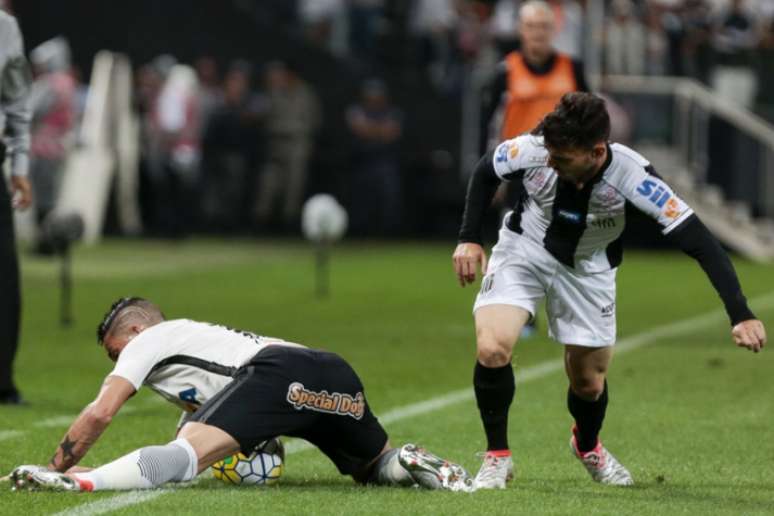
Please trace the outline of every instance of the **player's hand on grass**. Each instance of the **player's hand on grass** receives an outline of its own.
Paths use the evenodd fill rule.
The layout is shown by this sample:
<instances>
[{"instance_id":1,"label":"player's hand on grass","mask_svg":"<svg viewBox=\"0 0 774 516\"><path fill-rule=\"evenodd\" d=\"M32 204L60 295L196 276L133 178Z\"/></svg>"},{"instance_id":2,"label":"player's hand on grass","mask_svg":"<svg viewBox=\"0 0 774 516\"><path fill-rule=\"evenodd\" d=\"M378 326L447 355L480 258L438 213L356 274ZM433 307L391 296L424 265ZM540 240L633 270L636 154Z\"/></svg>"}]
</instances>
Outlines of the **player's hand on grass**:
<instances>
[{"instance_id":1,"label":"player's hand on grass","mask_svg":"<svg viewBox=\"0 0 774 516\"><path fill-rule=\"evenodd\" d=\"M767 340L765 328L760 320L754 319L750 319L741 322L734 326L732 330L732 336L737 346L747 348L756 353L760 351L764 346Z\"/></svg>"},{"instance_id":2,"label":"player's hand on grass","mask_svg":"<svg viewBox=\"0 0 774 516\"><path fill-rule=\"evenodd\" d=\"M482 275L486 274L487 262L486 254L482 246L476 243L467 242L461 243L457 246L453 255L453 262L455 271L461 286L474 282L476 278L476 272L477 266L480 266Z\"/></svg>"}]
</instances>

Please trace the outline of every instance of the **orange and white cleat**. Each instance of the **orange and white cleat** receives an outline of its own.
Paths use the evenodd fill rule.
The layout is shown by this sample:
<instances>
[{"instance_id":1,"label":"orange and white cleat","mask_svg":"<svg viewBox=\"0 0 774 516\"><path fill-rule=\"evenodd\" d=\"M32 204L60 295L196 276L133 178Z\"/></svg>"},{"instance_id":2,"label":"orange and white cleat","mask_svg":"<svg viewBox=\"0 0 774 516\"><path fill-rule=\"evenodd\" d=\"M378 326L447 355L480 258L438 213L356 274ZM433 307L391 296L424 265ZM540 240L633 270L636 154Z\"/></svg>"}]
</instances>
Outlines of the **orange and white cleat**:
<instances>
[{"instance_id":1,"label":"orange and white cleat","mask_svg":"<svg viewBox=\"0 0 774 516\"><path fill-rule=\"evenodd\" d=\"M579 459L589 473L593 480L603 484L621 486L630 486L634 484L633 478L628 470L602 445L601 441L598 441L594 449L582 453L577 446L577 442L574 427L570 441L570 446L574 455Z\"/></svg>"}]
</instances>

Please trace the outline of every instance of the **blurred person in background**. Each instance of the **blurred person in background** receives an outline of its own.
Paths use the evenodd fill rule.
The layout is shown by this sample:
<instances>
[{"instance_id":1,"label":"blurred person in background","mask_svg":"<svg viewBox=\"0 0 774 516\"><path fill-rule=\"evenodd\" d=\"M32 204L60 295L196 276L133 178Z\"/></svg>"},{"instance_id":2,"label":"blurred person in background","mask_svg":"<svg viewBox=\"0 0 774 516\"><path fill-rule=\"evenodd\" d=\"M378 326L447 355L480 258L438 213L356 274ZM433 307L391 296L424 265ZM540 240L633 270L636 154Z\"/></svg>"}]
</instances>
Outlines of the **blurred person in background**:
<instances>
[{"instance_id":1,"label":"blurred person in background","mask_svg":"<svg viewBox=\"0 0 774 516\"><path fill-rule=\"evenodd\" d=\"M194 195L198 186L201 143L198 83L195 72L191 67L177 64L171 68L157 99L153 120L155 127L155 134L158 139L158 153L151 176L153 180L152 186L155 202L156 226L162 236L175 238L185 236L190 229L195 204Z\"/></svg>"},{"instance_id":2,"label":"blurred person in background","mask_svg":"<svg viewBox=\"0 0 774 516\"><path fill-rule=\"evenodd\" d=\"M165 54L157 57L152 61L139 67L135 76L134 103L140 119L140 164L141 186L141 206L143 211L144 225L152 233L159 233L161 215L159 203L157 196L162 195L154 189L158 181L157 177L161 175L161 144L162 140L157 122L158 100L161 92L170 70L176 63L176 59L170 55Z\"/></svg>"},{"instance_id":3,"label":"blurred person in background","mask_svg":"<svg viewBox=\"0 0 774 516\"><path fill-rule=\"evenodd\" d=\"M13 381L13 364L18 345L21 311L19 272L12 209L26 209L32 203L32 188L28 179L30 137L29 130L30 119L29 98L31 75L24 53L23 40L16 19L0 10L0 133L3 137L0 143L0 170L7 156L10 165L10 191L6 185L4 178L0 187L0 404L20 405L24 401Z\"/></svg>"},{"instance_id":4,"label":"blurred person in background","mask_svg":"<svg viewBox=\"0 0 774 516\"><path fill-rule=\"evenodd\" d=\"M380 26L384 9L384 0L349 0L348 9L349 48L352 55L362 63L369 65L376 56L377 42L380 31Z\"/></svg>"},{"instance_id":5,"label":"blurred person in background","mask_svg":"<svg viewBox=\"0 0 774 516\"><path fill-rule=\"evenodd\" d=\"M420 67L425 70L429 79L438 90L444 90L455 54L454 38L459 21L459 15L454 0L418 0L412 3L409 29L417 42Z\"/></svg>"},{"instance_id":6,"label":"blurred person in background","mask_svg":"<svg viewBox=\"0 0 774 516\"><path fill-rule=\"evenodd\" d=\"M637 13L636 8L632 0L613 0L611 7L611 15L606 24L604 53L605 57L605 70L606 74L623 75L644 75L646 67L646 30Z\"/></svg>"},{"instance_id":7,"label":"blurred person in background","mask_svg":"<svg viewBox=\"0 0 774 516\"><path fill-rule=\"evenodd\" d=\"M645 16L645 23L646 73L649 75L668 75L672 69L671 57L669 49L669 37L665 28L664 23L665 14L662 6L656 2L648 4Z\"/></svg>"},{"instance_id":8,"label":"blurred person in background","mask_svg":"<svg viewBox=\"0 0 774 516\"><path fill-rule=\"evenodd\" d=\"M774 15L764 23L764 27L757 54L757 65L758 83L765 86L758 88L756 100L756 111L774 125L774 88L770 86L774 83Z\"/></svg>"},{"instance_id":9,"label":"blurred person in background","mask_svg":"<svg viewBox=\"0 0 774 516\"><path fill-rule=\"evenodd\" d=\"M223 101L212 113L204 130L203 149L203 174L201 207L205 225L210 229L221 231L235 231L244 225L252 210L254 186L254 171L257 167L261 137L259 130L260 118L267 108L265 99L255 94L251 86L251 64L243 60L236 60L230 64L223 82Z\"/></svg>"},{"instance_id":10,"label":"blurred person in background","mask_svg":"<svg viewBox=\"0 0 774 516\"><path fill-rule=\"evenodd\" d=\"M312 45L325 49L341 59L349 54L348 42L349 44L348 14L345 0L297 0L297 13L305 36Z\"/></svg>"},{"instance_id":11,"label":"blurred person in background","mask_svg":"<svg viewBox=\"0 0 774 516\"><path fill-rule=\"evenodd\" d=\"M267 65L265 77L266 88L265 92L266 110L264 117L264 127L266 138L266 161L259 176L254 215L258 226L265 229L270 227L277 202L281 208L281 219L285 229L295 228L299 220L301 205L307 183L308 164L313 151L315 136L322 122L322 113L319 100L312 86L301 78L294 66L275 60Z\"/></svg>"},{"instance_id":12,"label":"blurred person in background","mask_svg":"<svg viewBox=\"0 0 774 516\"><path fill-rule=\"evenodd\" d=\"M759 39L758 27L753 17L753 13L747 9L743 0L731 0L729 7L722 11L715 21L715 28L712 40L715 53L715 60L710 79L710 83L715 91L723 97L749 108L753 105L758 86L753 64L753 51L757 47Z\"/></svg>"},{"instance_id":13,"label":"blurred person in background","mask_svg":"<svg viewBox=\"0 0 774 516\"><path fill-rule=\"evenodd\" d=\"M203 134L212 115L223 103L223 88L219 72L217 63L213 57L209 56L204 56L197 58L194 64L199 85L198 90L198 103L199 107L200 129Z\"/></svg>"},{"instance_id":14,"label":"blurred person in background","mask_svg":"<svg viewBox=\"0 0 774 516\"><path fill-rule=\"evenodd\" d=\"M70 68L70 51L68 43L64 38L58 37L43 43L31 51L31 60L35 77L31 92L32 128L30 174L35 200L34 204L39 235L41 235L44 221L55 205L69 148L73 142L77 113L77 85ZM39 237L36 247L36 251L43 254L50 254L54 252L53 244Z\"/></svg>"},{"instance_id":15,"label":"blurred person in background","mask_svg":"<svg viewBox=\"0 0 774 516\"><path fill-rule=\"evenodd\" d=\"M399 142L403 132L403 115L390 101L386 85L379 79L369 79L363 83L359 102L347 109L346 121L352 136L353 158L350 186L350 221L352 234L357 235L385 236L394 234L400 227L402 207Z\"/></svg>"},{"instance_id":16,"label":"blurred person in background","mask_svg":"<svg viewBox=\"0 0 774 516\"><path fill-rule=\"evenodd\" d=\"M680 20L682 28L680 42L681 50L681 62L680 69L684 74L697 79L705 83L709 83L709 75L712 62L712 37L714 29L710 8L706 0L685 0L680 9Z\"/></svg>"},{"instance_id":17,"label":"blurred person in background","mask_svg":"<svg viewBox=\"0 0 774 516\"><path fill-rule=\"evenodd\" d=\"M493 77L485 87L482 96L482 139L480 147L482 151L492 147L504 139L512 138L533 128L545 114L551 111L563 94L572 91L589 91L582 62L573 59L568 55L556 50L553 44L555 32L554 12L548 4L540 0L530 0L522 5L519 12L519 30L522 50L509 53L498 67ZM502 109L501 116L496 116L498 111Z\"/></svg>"},{"instance_id":18,"label":"blurred person in background","mask_svg":"<svg viewBox=\"0 0 774 516\"><path fill-rule=\"evenodd\" d=\"M493 78L484 89L482 97L482 120L480 152L484 153L501 141L512 138L530 130L537 125L544 115L551 111L564 94L573 91L589 91L582 63L559 51L553 46L555 31L555 12L549 4L539 0L532 0L523 4L519 11L519 31L521 39L521 50L510 52L497 70ZM498 205L511 206L524 197L523 187L517 182L501 188L495 200ZM534 333L536 320L532 319L524 329L526 338Z\"/></svg>"},{"instance_id":19,"label":"blurred person in background","mask_svg":"<svg viewBox=\"0 0 774 516\"><path fill-rule=\"evenodd\" d=\"M577 0L547 0L548 5L551 7L554 15L554 26L555 34L553 42L554 48L558 51L578 60L582 54L584 13L583 8Z\"/></svg>"}]
</instances>

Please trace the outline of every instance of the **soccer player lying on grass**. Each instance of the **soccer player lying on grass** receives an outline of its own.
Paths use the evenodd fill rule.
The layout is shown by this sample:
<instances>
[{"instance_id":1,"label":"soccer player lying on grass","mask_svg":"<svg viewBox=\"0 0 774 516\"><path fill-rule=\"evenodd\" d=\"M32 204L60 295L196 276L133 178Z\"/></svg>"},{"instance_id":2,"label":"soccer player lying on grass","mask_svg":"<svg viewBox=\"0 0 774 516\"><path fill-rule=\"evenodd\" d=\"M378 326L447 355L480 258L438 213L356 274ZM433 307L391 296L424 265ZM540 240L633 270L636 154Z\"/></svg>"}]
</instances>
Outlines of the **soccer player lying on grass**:
<instances>
[{"instance_id":1,"label":"soccer player lying on grass","mask_svg":"<svg viewBox=\"0 0 774 516\"><path fill-rule=\"evenodd\" d=\"M621 234L625 224L627 204L652 217L668 237L701 265L723 302L732 325L731 335L738 346L758 352L766 342L765 328L749 309L729 257L701 221L656 173L648 161L629 147L608 142L610 123L603 99L588 93L566 93L554 110L545 116L535 131L504 142L478 162L469 184L459 242L452 259L461 286L475 281L477 266L485 274L474 306L477 346L474 389L488 443L485 459L473 484L477 488L503 488L514 471L507 438L508 411L516 390L510 356L522 329L545 296L550 336L564 346L565 368L569 383L567 406L575 421L570 441L572 451L596 482L625 486L634 483L630 474L604 447L598 439L608 400L606 376L616 338L616 272L622 258ZM488 267L480 233L482 216L501 180L519 182L525 193L505 219Z\"/></svg>"},{"instance_id":2,"label":"soccer player lying on grass","mask_svg":"<svg viewBox=\"0 0 774 516\"><path fill-rule=\"evenodd\" d=\"M391 449L386 432L371 412L360 380L350 365L337 355L280 340L211 324L182 319L166 320L157 306L142 298L123 298L114 303L98 328L98 340L116 366L106 378L96 400L87 406L71 426L47 466L20 466L11 473L11 483L16 488L86 491L153 488L167 482L189 481L212 464L241 450L248 454L259 443L279 435L303 438L315 445L334 462L339 471L364 484L413 486L456 491L469 491L471 482L466 470L411 444ZM166 445L143 447L95 470L76 467L125 402L144 384L187 411L176 439Z\"/></svg>"}]
</instances>

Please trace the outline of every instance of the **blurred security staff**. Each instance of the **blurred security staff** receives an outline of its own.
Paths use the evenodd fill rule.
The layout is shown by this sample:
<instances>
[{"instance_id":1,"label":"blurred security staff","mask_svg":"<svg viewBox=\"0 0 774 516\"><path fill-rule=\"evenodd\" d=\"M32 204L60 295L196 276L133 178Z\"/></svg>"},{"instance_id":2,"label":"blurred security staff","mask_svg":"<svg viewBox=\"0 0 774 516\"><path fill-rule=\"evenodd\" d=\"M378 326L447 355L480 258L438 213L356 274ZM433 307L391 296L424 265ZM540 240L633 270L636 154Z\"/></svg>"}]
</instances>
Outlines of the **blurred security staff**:
<instances>
[{"instance_id":1,"label":"blurred security staff","mask_svg":"<svg viewBox=\"0 0 774 516\"><path fill-rule=\"evenodd\" d=\"M13 382L12 375L13 360L17 349L21 308L18 264L16 252L12 210L11 206L17 209L26 209L31 203L32 197L30 183L27 177L28 169L28 154L30 142L29 130L30 116L28 101L31 79L28 65L24 55L23 40L15 18L0 10L0 127L3 138L0 142L0 165L9 157L11 174L9 191L4 180L0 190L0 404L21 404L22 399Z\"/></svg>"},{"instance_id":2,"label":"blurred security staff","mask_svg":"<svg viewBox=\"0 0 774 516\"><path fill-rule=\"evenodd\" d=\"M530 0L522 5L519 11L519 28L522 50L508 53L496 74L485 89L483 96L483 122L493 132L490 145L483 144L481 151L485 152L500 142L530 131L538 124L544 115L552 111L563 95L573 91L589 91L584 75L582 63L556 50L553 44L555 33L554 12L546 2L539 0ZM502 120L495 120L495 114L502 106ZM485 139L490 131L485 129L482 133Z\"/></svg>"}]
</instances>

